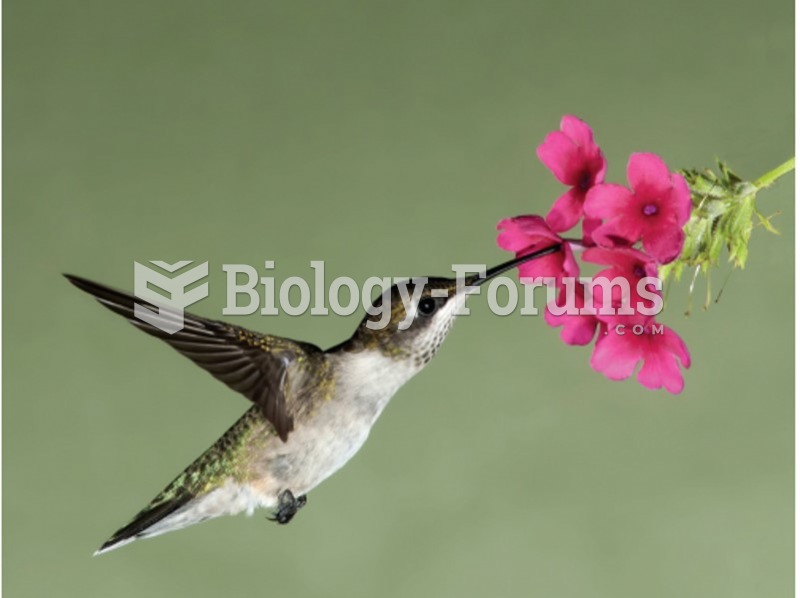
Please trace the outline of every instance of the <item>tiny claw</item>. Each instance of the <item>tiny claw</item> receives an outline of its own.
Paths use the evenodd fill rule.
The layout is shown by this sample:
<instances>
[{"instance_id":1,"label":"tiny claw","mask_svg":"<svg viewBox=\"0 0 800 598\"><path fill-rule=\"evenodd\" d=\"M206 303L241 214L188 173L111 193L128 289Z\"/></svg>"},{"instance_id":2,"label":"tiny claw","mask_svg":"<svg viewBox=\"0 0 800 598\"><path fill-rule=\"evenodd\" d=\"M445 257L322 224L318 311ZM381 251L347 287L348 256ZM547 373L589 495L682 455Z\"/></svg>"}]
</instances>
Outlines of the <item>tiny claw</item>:
<instances>
[{"instance_id":1,"label":"tiny claw","mask_svg":"<svg viewBox=\"0 0 800 598\"><path fill-rule=\"evenodd\" d=\"M282 491L278 498L278 507L275 513L274 517L267 517L267 519L283 525L288 524L293 518L299 509L305 506L307 502L306 495L295 497L289 489Z\"/></svg>"}]
</instances>

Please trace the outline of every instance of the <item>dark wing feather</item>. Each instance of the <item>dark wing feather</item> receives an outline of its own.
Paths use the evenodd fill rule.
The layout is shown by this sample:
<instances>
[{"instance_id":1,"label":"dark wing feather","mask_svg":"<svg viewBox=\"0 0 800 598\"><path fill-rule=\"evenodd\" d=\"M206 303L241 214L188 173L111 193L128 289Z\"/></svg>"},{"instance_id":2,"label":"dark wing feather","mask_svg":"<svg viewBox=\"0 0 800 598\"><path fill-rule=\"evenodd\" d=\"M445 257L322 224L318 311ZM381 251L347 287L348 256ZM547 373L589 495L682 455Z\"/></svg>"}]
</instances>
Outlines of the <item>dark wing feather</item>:
<instances>
[{"instance_id":1,"label":"dark wing feather","mask_svg":"<svg viewBox=\"0 0 800 598\"><path fill-rule=\"evenodd\" d=\"M285 441L293 427L293 419L286 403L286 381L291 366L299 361L306 362L308 358L321 355L320 349L313 345L275 336L265 335L223 322L207 319L187 313L183 314L183 328L172 335L135 317L135 304L150 307L155 317L166 322L179 316L162 306L157 312L153 306L135 298L131 295L74 275L64 275L72 284L95 297L103 305L122 316L146 333L161 339L215 377L259 406L267 418L274 426L279 436Z\"/></svg>"}]
</instances>

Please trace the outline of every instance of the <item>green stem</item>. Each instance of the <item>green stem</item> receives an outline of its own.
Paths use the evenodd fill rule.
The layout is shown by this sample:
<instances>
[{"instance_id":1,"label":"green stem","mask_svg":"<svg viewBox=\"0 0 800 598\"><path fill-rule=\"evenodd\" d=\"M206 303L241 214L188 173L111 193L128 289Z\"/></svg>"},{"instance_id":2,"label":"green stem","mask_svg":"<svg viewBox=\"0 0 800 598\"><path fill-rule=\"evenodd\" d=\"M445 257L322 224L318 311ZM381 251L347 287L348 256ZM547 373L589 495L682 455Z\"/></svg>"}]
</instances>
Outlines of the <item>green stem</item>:
<instances>
[{"instance_id":1,"label":"green stem","mask_svg":"<svg viewBox=\"0 0 800 598\"><path fill-rule=\"evenodd\" d=\"M795 166L795 159L793 156L792 158L770 171L760 177L753 182L753 185L760 190L769 186L782 176L794 170Z\"/></svg>"}]
</instances>

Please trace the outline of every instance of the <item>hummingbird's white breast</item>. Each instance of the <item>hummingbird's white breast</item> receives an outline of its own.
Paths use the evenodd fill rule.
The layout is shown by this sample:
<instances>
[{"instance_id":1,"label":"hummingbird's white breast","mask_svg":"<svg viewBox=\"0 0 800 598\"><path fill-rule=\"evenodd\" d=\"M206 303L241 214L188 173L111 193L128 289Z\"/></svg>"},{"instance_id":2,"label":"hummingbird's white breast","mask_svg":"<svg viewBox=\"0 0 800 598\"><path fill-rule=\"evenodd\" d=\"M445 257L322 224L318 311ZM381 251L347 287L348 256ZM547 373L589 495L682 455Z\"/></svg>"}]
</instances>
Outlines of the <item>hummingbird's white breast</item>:
<instances>
[{"instance_id":1,"label":"hummingbird's white breast","mask_svg":"<svg viewBox=\"0 0 800 598\"><path fill-rule=\"evenodd\" d=\"M272 475L296 495L307 493L346 464L364 444L375 421L399 388L421 369L410 360L394 360L377 351L365 351L357 353L329 355L337 372L335 384L329 398L322 401L318 407L289 437L272 458L270 467Z\"/></svg>"}]
</instances>

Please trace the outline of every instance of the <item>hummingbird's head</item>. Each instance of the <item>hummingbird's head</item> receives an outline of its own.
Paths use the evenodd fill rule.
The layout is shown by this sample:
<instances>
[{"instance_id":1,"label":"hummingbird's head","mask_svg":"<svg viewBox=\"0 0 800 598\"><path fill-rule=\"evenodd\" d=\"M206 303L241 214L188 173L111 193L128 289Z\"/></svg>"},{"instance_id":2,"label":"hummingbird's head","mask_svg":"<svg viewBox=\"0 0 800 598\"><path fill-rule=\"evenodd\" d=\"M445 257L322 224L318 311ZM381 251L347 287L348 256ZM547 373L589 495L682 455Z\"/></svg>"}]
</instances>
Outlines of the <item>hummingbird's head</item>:
<instances>
[{"instance_id":1,"label":"hummingbird's head","mask_svg":"<svg viewBox=\"0 0 800 598\"><path fill-rule=\"evenodd\" d=\"M463 280L437 277L415 278L391 286L378 297L352 337L348 349L353 350L378 350L385 355L397 359L412 359L417 367L424 367L434 356L451 329L456 317L464 305L470 290L483 284L494 277L527 261L558 251L560 246L556 245L510 261L487 270L484 276L474 275Z\"/></svg>"}]
</instances>

